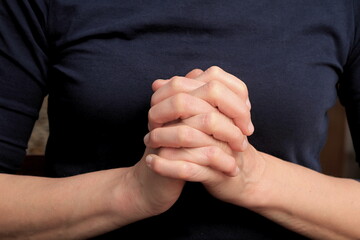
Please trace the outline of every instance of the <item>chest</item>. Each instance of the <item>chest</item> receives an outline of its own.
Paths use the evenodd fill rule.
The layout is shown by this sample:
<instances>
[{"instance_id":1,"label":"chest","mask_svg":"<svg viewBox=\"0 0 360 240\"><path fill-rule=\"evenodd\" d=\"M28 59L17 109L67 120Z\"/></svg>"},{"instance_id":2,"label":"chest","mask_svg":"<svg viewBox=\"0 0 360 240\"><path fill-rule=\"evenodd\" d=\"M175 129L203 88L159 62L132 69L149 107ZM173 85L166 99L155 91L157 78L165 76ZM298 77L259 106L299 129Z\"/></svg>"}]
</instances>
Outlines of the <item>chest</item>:
<instances>
[{"instance_id":1,"label":"chest","mask_svg":"<svg viewBox=\"0 0 360 240\"><path fill-rule=\"evenodd\" d=\"M348 33L345 27L347 21L346 17L341 15L340 23L334 24L334 15L338 14L332 6L324 6L308 0L306 4L290 4L286 1L228 1L224 2L220 1L94 1L85 6L78 1L54 1L49 22L54 53L50 94L63 115L67 115L111 125L131 126L132 120L136 118L142 118L145 125L151 94L151 83L158 78L169 78L174 75L183 75L194 68L206 68L216 65L237 76L248 85L253 109L254 124L264 132L269 126L288 133L292 128L313 131L314 126L319 126L324 123L326 110L331 107L336 97L335 86L345 61L348 39Z\"/></svg>"}]
</instances>

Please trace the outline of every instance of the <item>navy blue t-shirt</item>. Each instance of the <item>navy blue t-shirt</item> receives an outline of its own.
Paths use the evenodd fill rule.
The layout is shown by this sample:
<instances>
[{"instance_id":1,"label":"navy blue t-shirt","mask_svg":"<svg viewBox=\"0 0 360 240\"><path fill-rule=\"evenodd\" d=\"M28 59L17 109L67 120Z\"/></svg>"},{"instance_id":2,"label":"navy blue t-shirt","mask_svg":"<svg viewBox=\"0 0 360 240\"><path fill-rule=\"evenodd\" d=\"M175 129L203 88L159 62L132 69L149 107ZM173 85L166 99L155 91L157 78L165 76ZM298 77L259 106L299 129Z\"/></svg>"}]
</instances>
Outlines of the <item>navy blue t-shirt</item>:
<instances>
[{"instance_id":1,"label":"navy blue t-shirt","mask_svg":"<svg viewBox=\"0 0 360 240\"><path fill-rule=\"evenodd\" d=\"M143 138L147 131L147 114L152 93L151 84L155 79L183 75L194 68L204 69L216 65L240 78L247 84L252 105L252 117L256 130L250 141L257 149L289 161L320 171L319 154L325 142L327 129L327 111L336 102L337 92L346 109L356 152L360 152L360 0L284 0L204 1L188 0L178 1L164 0L141 1L87 0L0 0L0 172L16 172L24 157L28 139L44 97L49 96L49 113L50 133L46 151L47 176L63 177L104 169L132 166L140 159L145 148ZM179 200L168 212L127 226L101 238L137 239L144 235L150 239L298 239L303 238L248 210L219 201L210 196L199 183L187 183Z\"/></svg>"}]
</instances>

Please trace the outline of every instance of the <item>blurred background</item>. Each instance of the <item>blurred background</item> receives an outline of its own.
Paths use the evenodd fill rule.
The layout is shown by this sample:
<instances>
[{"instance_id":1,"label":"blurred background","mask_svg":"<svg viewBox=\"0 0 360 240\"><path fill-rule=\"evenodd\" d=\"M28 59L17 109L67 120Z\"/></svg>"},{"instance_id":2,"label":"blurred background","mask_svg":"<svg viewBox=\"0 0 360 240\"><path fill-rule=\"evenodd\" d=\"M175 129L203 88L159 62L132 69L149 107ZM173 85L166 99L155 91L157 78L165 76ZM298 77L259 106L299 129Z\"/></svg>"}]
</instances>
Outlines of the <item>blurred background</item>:
<instances>
[{"instance_id":1,"label":"blurred background","mask_svg":"<svg viewBox=\"0 0 360 240\"><path fill-rule=\"evenodd\" d=\"M355 156L350 135L346 121L345 112L342 106L338 103L329 111L329 132L327 142L324 149L321 153L321 161L323 168L323 172L326 174L339 177L347 177L360 179L360 169L355 160ZM24 174L41 175L43 158L49 129L47 115L47 99L45 99L40 114L39 118L35 125L28 147L27 154L27 158L24 164Z\"/></svg>"}]
</instances>

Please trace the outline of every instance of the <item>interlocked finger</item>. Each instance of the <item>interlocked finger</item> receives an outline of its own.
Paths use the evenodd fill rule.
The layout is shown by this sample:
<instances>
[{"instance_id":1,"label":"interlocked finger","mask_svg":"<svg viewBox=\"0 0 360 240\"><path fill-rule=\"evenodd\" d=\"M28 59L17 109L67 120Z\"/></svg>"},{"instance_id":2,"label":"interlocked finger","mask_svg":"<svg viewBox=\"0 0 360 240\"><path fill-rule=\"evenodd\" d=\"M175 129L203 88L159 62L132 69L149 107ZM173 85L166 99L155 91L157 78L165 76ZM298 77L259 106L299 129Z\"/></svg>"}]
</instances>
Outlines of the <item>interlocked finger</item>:
<instances>
[{"instance_id":1,"label":"interlocked finger","mask_svg":"<svg viewBox=\"0 0 360 240\"><path fill-rule=\"evenodd\" d=\"M200 81L185 77L175 76L168 80L159 80L161 79L156 80L153 84L153 89L159 88L154 92L152 96L151 101L151 106L152 106L162 101L167 98L179 93L187 93L192 91L196 89L205 84L205 83ZM156 87L161 84L158 83L164 81L167 83L163 84L160 88Z\"/></svg>"},{"instance_id":2,"label":"interlocked finger","mask_svg":"<svg viewBox=\"0 0 360 240\"><path fill-rule=\"evenodd\" d=\"M216 146L221 148L225 151L231 153L230 148L223 142L215 139L211 136L203 132L189 126L181 124L174 124L176 125L167 126L159 128L156 128L149 132L144 138L144 142L147 147L156 148L164 147L181 148L192 148L210 146Z\"/></svg>"},{"instance_id":3,"label":"interlocked finger","mask_svg":"<svg viewBox=\"0 0 360 240\"><path fill-rule=\"evenodd\" d=\"M187 181L198 182L217 182L225 176L222 172L214 170L211 167L205 166L191 162L179 160L170 160L166 159L154 154L152 154L147 156L146 160L147 164L152 170L160 175L171 178L176 179Z\"/></svg>"},{"instance_id":4,"label":"interlocked finger","mask_svg":"<svg viewBox=\"0 0 360 240\"><path fill-rule=\"evenodd\" d=\"M175 160L179 160L183 161L190 162L204 166L210 167L215 170L223 173L229 176L236 176L239 170L238 169L235 158L225 152L221 148L214 146L206 146L208 147L192 148L183 148L179 149L175 148L162 148L157 155L170 161Z\"/></svg>"},{"instance_id":5,"label":"interlocked finger","mask_svg":"<svg viewBox=\"0 0 360 240\"><path fill-rule=\"evenodd\" d=\"M149 125L149 130L159 127L163 126L163 124L171 122L179 119L183 119L191 117L196 115L206 113L208 112L219 111L211 105L205 101L197 97L195 97L185 93L179 93L166 99L151 107L148 113Z\"/></svg>"},{"instance_id":6,"label":"interlocked finger","mask_svg":"<svg viewBox=\"0 0 360 240\"><path fill-rule=\"evenodd\" d=\"M246 84L239 79L233 75L216 66L212 66L205 71L195 79L204 82L209 82L214 80L222 82L225 85L231 90L235 93L241 96L244 96L245 101L248 97L248 90Z\"/></svg>"},{"instance_id":7,"label":"interlocked finger","mask_svg":"<svg viewBox=\"0 0 360 240\"><path fill-rule=\"evenodd\" d=\"M227 142L233 151L244 151L248 144L247 137L243 135L239 128L234 125L233 121L224 115L218 112L209 112L211 113L200 114L183 120L180 122L188 126L196 129L214 137L214 138L223 142Z\"/></svg>"},{"instance_id":8,"label":"interlocked finger","mask_svg":"<svg viewBox=\"0 0 360 240\"><path fill-rule=\"evenodd\" d=\"M233 119L235 124L238 126L245 135L251 135L254 130L253 124L252 126L250 111L243 97L235 93L228 88L222 83L218 81L213 80L194 90L189 94L199 98L209 103L214 107L218 108L220 112L224 114L228 117Z\"/></svg>"}]
</instances>

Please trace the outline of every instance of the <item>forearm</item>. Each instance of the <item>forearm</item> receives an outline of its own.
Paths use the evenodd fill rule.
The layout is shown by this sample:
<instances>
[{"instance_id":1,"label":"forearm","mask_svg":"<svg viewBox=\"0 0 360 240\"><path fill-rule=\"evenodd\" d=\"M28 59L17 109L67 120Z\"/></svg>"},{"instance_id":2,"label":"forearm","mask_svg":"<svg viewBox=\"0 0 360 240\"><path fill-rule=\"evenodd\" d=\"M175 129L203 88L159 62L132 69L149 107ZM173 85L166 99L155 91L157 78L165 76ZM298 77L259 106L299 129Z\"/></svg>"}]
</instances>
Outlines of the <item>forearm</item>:
<instances>
[{"instance_id":1,"label":"forearm","mask_svg":"<svg viewBox=\"0 0 360 240\"><path fill-rule=\"evenodd\" d=\"M149 112L149 119L158 125L167 124L166 128L156 127L150 127L150 135L144 143L148 146L163 148L152 156L147 165L156 173L163 176L187 181L202 182L211 195L223 201L251 209L297 232L315 239L359 239L360 233L360 184L353 180L330 177L292 163L286 162L271 156L256 151L252 146L247 144L244 137L231 129L234 123L242 132L248 135L252 133L253 129L250 123L250 115L251 104L245 104L249 101L246 89L240 86L241 81L225 74L219 68L212 68L197 76L195 80L203 80L206 84L200 87L184 83L192 80L172 78L166 83L154 83L153 87L156 91L152 98L152 106ZM199 98L217 108L215 112L220 113L233 120L231 126L227 125L227 121L217 114L209 114L215 110L203 103ZM230 101L222 101L222 99L230 99L223 86L215 82L219 81L240 97ZM196 133L195 129L227 144L229 145L212 143ZM176 124L171 125L171 121L180 119ZM234 161L227 155L233 156Z\"/></svg>"},{"instance_id":2,"label":"forearm","mask_svg":"<svg viewBox=\"0 0 360 240\"><path fill-rule=\"evenodd\" d=\"M134 206L133 202L128 200L130 196L126 197L124 192L115 191L117 185L126 184L126 169L117 169L84 174L72 177L58 179L0 174L0 239L21 239L25 238L34 239L82 239L106 232L136 220ZM114 202L115 198L119 202Z\"/></svg>"},{"instance_id":3,"label":"forearm","mask_svg":"<svg viewBox=\"0 0 360 240\"><path fill-rule=\"evenodd\" d=\"M261 154L264 158L266 167L261 182L261 186L263 197L261 204L253 209L263 215L295 231L314 239L358 239L360 235L360 186L358 182L353 180L330 177L295 164L286 162L266 154Z\"/></svg>"}]
</instances>

